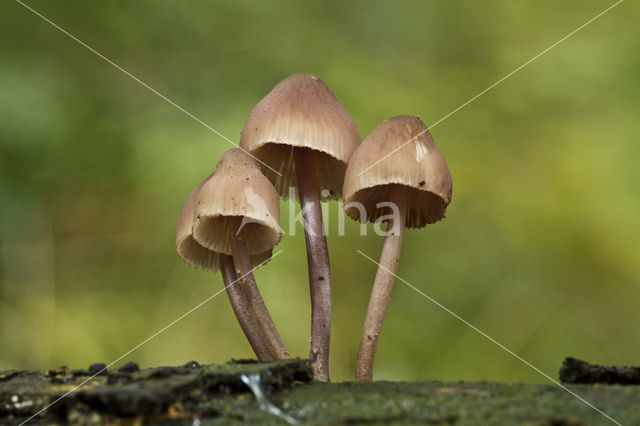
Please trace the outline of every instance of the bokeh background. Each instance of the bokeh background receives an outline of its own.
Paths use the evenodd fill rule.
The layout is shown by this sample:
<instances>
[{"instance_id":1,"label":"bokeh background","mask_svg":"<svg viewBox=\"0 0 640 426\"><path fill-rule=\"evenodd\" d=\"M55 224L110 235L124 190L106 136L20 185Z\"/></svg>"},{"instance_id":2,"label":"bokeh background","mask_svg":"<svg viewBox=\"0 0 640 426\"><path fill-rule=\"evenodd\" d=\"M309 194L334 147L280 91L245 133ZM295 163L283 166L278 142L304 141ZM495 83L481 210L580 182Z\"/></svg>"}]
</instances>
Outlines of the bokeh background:
<instances>
[{"instance_id":1,"label":"bokeh background","mask_svg":"<svg viewBox=\"0 0 640 426\"><path fill-rule=\"evenodd\" d=\"M640 347L640 69L639 4L629 0L434 128L433 135L454 176L453 201L443 222L407 233L398 274L553 377L565 355L605 364L639 364ZM0 369L84 368L92 363L112 361L222 287L222 278L190 268L176 257L174 243L175 222L185 197L214 167L219 156L232 146L14 1L3 1L0 6ZM385 118L399 114L418 115L430 125L610 5L613 1L370 1L350 2L158 1L102 2L30 0L29 5L236 142L251 107L279 81L293 72L313 72L325 80L354 118L363 137ZM542 377L398 281L380 342L374 377L395 380L491 380L540 382ZM345 236L337 236L338 204L332 201L328 210L334 289L334 313L331 370L336 381L352 377L362 324L376 266L355 251L377 258L383 241L371 231L360 237L358 224L348 221ZM223 293L121 361L137 361L143 366L180 364L187 361L216 362L252 356ZM309 316L308 287L302 227L279 245L285 251L255 275L291 354L304 357L308 351ZM282 227L289 222L288 206L282 203Z\"/></svg>"}]
</instances>

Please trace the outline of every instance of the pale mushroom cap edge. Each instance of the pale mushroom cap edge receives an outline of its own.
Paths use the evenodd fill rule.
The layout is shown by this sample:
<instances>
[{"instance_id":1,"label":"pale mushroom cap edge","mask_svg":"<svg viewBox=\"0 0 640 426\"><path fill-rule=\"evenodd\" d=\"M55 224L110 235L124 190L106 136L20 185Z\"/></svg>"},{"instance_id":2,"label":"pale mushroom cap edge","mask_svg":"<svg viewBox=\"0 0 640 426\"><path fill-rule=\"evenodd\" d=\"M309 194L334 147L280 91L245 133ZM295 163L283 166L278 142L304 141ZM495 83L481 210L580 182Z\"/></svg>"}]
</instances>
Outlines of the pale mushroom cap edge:
<instances>
[{"instance_id":1,"label":"pale mushroom cap edge","mask_svg":"<svg viewBox=\"0 0 640 426\"><path fill-rule=\"evenodd\" d=\"M242 222L239 237L245 244L249 255L256 255L272 249L281 240L282 232L279 226L280 207L277 192L270 182L260 171L256 161L240 149L236 148L226 152L219 160L214 174L204 183L198 194L195 209L193 235L198 243L218 253L231 254L231 239L236 231L233 227L232 221L242 218Z\"/></svg>"},{"instance_id":2,"label":"pale mushroom cap edge","mask_svg":"<svg viewBox=\"0 0 640 426\"><path fill-rule=\"evenodd\" d=\"M452 178L446 162L436 146L430 133L422 121L415 117L403 115L387 119L375 128L353 154L346 171L343 191L345 211L352 219L360 221L364 219L374 221L382 215L387 213L386 209L377 209L376 204L390 200L390 192L402 188L409 191L406 226L410 228L419 228L442 219L451 200L452 192ZM361 203L366 210L366 218L361 217L360 211L356 208L348 205L353 202Z\"/></svg>"},{"instance_id":3,"label":"pale mushroom cap edge","mask_svg":"<svg viewBox=\"0 0 640 426\"><path fill-rule=\"evenodd\" d=\"M219 257L219 253L208 249L197 242L193 236L193 227L195 216L195 208L198 194L201 188L210 176L192 191L187 198L180 213L176 229L176 251L178 255L183 261L191 266L207 271L216 272L220 271ZM255 255L250 256L251 265L254 267L265 263L272 257L272 250Z\"/></svg>"},{"instance_id":4,"label":"pale mushroom cap edge","mask_svg":"<svg viewBox=\"0 0 640 426\"><path fill-rule=\"evenodd\" d=\"M267 165L260 165L262 171L276 187L280 196L285 199L289 198L289 187L297 187L292 151L292 147L311 149L316 164L319 190L327 189L322 199L336 199L340 198L346 165L354 151L360 143L360 137L356 126L349 114L326 84L320 78L311 74L299 73L288 77L276 85L252 110L243 129L240 146L250 152Z\"/></svg>"}]
</instances>

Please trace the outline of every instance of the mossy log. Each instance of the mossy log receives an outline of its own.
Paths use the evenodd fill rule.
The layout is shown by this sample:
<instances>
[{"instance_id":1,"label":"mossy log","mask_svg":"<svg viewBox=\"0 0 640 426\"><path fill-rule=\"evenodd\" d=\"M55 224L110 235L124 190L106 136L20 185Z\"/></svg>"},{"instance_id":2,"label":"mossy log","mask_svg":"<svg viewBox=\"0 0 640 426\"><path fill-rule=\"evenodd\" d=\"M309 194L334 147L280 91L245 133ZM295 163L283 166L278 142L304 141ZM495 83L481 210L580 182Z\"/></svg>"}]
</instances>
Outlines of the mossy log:
<instances>
[{"instance_id":1,"label":"mossy log","mask_svg":"<svg viewBox=\"0 0 640 426\"><path fill-rule=\"evenodd\" d=\"M159 367L140 370L132 362L116 370L103 372L31 420L30 424L72 424L81 425L114 424L190 425L227 424L285 424L286 416L290 416L301 424L354 424L557 425L593 425L614 423L556 385L477 382L444 383L440 382L367 382L313 383L309 360L287 360L271 362L232 361L223 365L202 365L192 362L180 367ZM11 371L0 372L0 424L19 424L102 369L102 365L94 365L88 370L71 370L64 368L45 372ZM640 425L640 386L575 385L572 390L622 424L627 425ZM243 380L243 376L257 378L265 398L258 400ZM278 415L276 406L285 414Z\"/></svg>"}]
</instances>

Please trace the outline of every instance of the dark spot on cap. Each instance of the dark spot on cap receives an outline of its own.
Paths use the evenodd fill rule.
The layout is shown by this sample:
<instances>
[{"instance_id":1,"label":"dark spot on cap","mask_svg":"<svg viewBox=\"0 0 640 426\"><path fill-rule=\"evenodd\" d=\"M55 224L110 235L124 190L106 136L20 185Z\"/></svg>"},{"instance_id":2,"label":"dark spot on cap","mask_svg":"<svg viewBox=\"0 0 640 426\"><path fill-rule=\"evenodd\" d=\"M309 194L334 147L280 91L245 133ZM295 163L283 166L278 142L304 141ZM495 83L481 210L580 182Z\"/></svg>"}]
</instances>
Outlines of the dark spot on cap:
<instances>
[{"instance_id":1,"label":"dark spot on cap","mask_svg":"<svg viewBox=\"0 0 640 426\"><path fill-rule=\"evenodd\" d=\"M419 186L421 186L421 187L425 185L426 182L423 180L419 182Z\"/></svg>"}]
</instances>

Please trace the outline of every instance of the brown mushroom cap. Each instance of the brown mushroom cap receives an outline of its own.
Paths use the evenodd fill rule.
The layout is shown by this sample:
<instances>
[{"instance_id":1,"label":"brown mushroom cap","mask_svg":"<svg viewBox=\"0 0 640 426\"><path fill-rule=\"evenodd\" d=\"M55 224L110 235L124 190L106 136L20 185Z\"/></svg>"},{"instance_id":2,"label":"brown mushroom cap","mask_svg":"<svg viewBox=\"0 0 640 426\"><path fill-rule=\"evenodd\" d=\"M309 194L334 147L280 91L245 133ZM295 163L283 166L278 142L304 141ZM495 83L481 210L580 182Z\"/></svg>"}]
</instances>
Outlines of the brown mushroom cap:
<instances>
[{"instance_id":1,"label":"brown mushroom cap","mask_svg":"<svg viewBox=\"0 0 640 426\"><path fill-rule=\"evenodd\" d=\"M234 238L241 220L239 237L245 244L249 255L256 255L270 250L280 241L282 232L279 226L279 205L277 192L269 180L262 175L255 160L240 149L236 148L226 152L219 160L215 172L203 185L198 193L195 209L193 236L198 243L209 249L217 252L232 255L231 238Z\"/></svg>"},{"instance_id":2,"label":"brown mushroom cap","mask_svg":"<svg viewBox=\"0 0 640 426\"><path fill-rule=\"evenodd\" d=\"M209 271L215 272L219 271L219 253L209 250L198 243L193 237L192 233L195 215L195 210L198 194L201 188L209 178L208 177L193 190L187 198L180 213L176 229L176 249L178 256L188 264L197 268ZM259 265L270 259L272 253L271 250L257 255L250 256L251 265L255 266Z\"/></svg>"},{"instance_id":3,"label":"brown mushroom cap","mask_svg":"<svg viewBox=\"0 0 640 426\"><path fill-rule=\"evenodd\" d=\"M357 208L347 206L346 212L352 219L360 221L368 220L373 221L385 213L385 209L376 208L377 203L390 201L390 192L402 188L409 190L406 227L419 228L442 219L451 200L452 190L452 178L446 162L436 146L430 133L422 121L415 117L403 115L388 119L377 126L355 151L347 167L343 190L345 207L349 202L358 202L365 206L367 217L362 219ZM370 168L368 167L383 158L385 159Z\"/></svg>"},{"instance_id":4,"label":"brown mushroom cap","mask_svg":"<svg viewBox=\"0 0 640 426\"><path fill-rule=\"evenodd\" d=\"M326 189L330 194L323 199L336 199L340 197L347 162L360 142L358 131L351 117L333 93L321 79L311 74L300 73L289 76L279 83L253 108L243 129L240 146L250 152L270 167L278 171L282 176L263 166L263 172L273 182L282 198L289 199L289 187L297 187L295 168L292 152L292 147L306 148L314 152L319 190Z\"/></svg>"}]
</instances>

